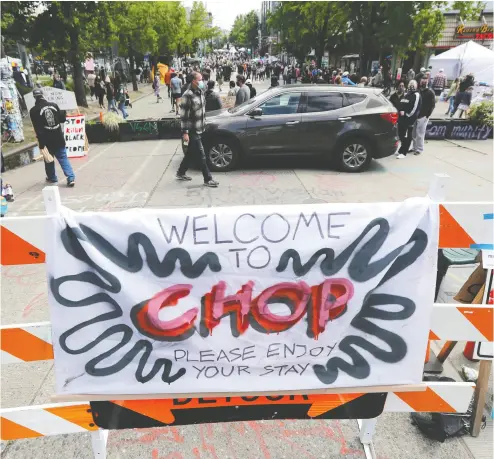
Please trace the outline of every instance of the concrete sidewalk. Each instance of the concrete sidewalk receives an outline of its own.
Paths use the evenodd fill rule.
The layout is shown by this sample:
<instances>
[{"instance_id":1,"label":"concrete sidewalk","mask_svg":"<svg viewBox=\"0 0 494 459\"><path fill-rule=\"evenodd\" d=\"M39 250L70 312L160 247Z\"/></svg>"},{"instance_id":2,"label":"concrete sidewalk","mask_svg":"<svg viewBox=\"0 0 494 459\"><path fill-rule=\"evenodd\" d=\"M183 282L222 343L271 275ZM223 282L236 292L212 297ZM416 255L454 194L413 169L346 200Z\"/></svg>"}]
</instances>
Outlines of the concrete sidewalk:
<instances>
[{"instance_id":1,"label":"concrete sidewalk","mask_svg":"<svg viewBox=\"0 0 494 459\"><path fill-rule=\"evenodd\" d=\"M451 177L447 196L450 201L493 201L493 161L492 142L427 141L424 154L397 160L393 157L374 162L368 173L346 174L324 168L316 162L304 159L282 159L247 163L241 170L215 175L221 186L217 189L204 188L199 170L191 171L192 183L175 182L174 176L182 156L178 140L161 140L91 145L88 158L72 160L76 175L76 188L59 187L63 205L78 211L114 211L137 207L154 208L313 203L322 202L366 202L399 201L411 197L425 195L434 172L447 172ZM355 459L364 457L355 420L313 421L257 421L110 432L108 444L108 459L263 459L338 458ZM380 416L374 440L378 459L483 459L487 456L474 456L466 444L478 439L452 438L441 444L427 439L411 424L409 415L392 413ZM1 274L2 311L2 324L28 323L49 320L45 268L41 265L4 267ZM1 400L3 408L48 403L54 391L53 362L5 366L1 376ZM3 445L5 459L48 458L92 458L90 439L88 433L18 441ZM9 206L9 216L36 215L45 214L41 191L45 185L43 163L37 163L6 173L3 178L13 186L17 200ZM491 430L481 432L481 439L493 441Z\"/></svg>"}]
</instances>

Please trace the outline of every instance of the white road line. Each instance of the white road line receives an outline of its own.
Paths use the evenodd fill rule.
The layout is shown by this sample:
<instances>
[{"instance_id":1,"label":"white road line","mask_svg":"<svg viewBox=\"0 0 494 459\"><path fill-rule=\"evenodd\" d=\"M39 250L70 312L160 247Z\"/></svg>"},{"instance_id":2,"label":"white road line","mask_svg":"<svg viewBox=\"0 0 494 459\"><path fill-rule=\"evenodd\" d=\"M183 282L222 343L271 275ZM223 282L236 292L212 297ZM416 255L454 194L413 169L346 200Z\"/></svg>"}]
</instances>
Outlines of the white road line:
<instances>
[{"instance_id":1,"label":"white road line","mask_svg":"<svg viewBox=\"0 0 494 459\"><path fill-rule=\"evenodd\" d=\"M103 149L98 153L91 157L88 161L77 168L74 168L74 172L78 172L82 170L98 158L104 153L116 144L114 143ZM18 215L33 204L42 199L42 195L37 195L30 200L11 214L8 216L16 216Z\"/></svg>"}]
</instances>

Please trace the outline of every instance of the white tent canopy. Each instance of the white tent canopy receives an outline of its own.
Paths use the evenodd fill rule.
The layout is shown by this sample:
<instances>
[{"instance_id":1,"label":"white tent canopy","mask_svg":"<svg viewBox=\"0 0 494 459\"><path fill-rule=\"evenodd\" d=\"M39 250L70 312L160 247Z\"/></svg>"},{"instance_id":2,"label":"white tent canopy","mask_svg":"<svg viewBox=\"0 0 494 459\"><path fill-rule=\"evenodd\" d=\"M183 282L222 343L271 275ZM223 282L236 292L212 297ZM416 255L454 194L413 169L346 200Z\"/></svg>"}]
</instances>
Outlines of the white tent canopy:
<instances>
[{"instance_id":1,"label":"white tent canopy","mask_svg":"<svg viewBox=\"0 0 494 459\"><path fill-rule=\"evenodd\" d=\"M428 64L432 67L432 77L441 69L444 69L445 74L449 80L469 74L473 73L476 81L481 81L491 85L494 81L494 51L487 48L472 41L467 42L447 51L439 55L431 57Z\"/></svg>"}]
</instances>

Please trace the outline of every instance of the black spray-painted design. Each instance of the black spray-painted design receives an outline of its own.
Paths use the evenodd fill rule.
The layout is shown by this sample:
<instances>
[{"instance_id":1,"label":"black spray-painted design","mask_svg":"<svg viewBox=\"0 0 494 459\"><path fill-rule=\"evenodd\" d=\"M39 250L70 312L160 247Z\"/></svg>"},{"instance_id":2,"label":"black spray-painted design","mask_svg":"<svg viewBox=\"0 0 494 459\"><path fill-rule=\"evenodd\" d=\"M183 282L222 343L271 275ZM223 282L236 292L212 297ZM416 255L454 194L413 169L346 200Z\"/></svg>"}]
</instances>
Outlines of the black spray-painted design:
<instances>
[{"instance_id":1,"label":"black spray-painted design","mask_svg":"<svg viewBox=\"0 0 494 459\"><path fill-rule=\"evenodd\" d=\"M118 293L121 289L121 284L117 277L102 268L91 259L81 245L81 240L91 244L105 257L124 270L134 273L142 269L143 263L139 248L144 250L149 268L158 277L166 277L172 274L178 260L182 272L186 277L196 278L208 268L217 273L221 268L217 255L208 251L193 264L187 250L177 248L169 250L163 260L159 260L155 249L149 238L141 233L135 233L129 236L127 254L122 254L97 232L84 225L80 225L80 229L66 227L61 233L61 239L66 252L85 263L96 272L87 271L79 274L50 279L50 289L56 301L65 307L83 307L98 303L106 303L112 306L111 311L79 324L63 333L60 337L59 342L62 349L69 354L75 355L87 352L109 337L114 341L120 341L114 347L87 362L85 369L88 374L94 376L106 376L119 372L140 355L140 359L136 373L136 380L142 383L149 381L163 368L161 377L164 382L170 384L184 375L187 370L180 368L172 375L172 361L168 359L157 359L149 372L144 375L144 370L153 349L151 342L141 339L117 362L104 368L98 365L130 342L134 331L126 324L118 324L110 327L91 342L79 349L72 349L67 343L71 336L84 328L99 322L105 322L122 316L122 308L108 293ZM65 283L80 282L92 285L103 291L79 300L68 300L60 292Z\"/></svg>"},{"instance_id":2,"label":"black spray-painted design","mask_svg":"<svg viewBox=\"0 0 494 459\"><path fill-rule=\"evenodd\" d=\"M407 355L407 346L404 340L398 335L376 325L368 319L393 320L405 320L415 312L415 303L408 298L398 295L380 294L369 292L364 301L361 309L350 324L364 333L377 337L389 346L389 351L380 348L362 337L350 335L345 337L339 344L339 349L352 359L352 365L338 357L329 358L326 365L313 365L316 376L324 383L329 385L335 382L340 370L357 379L366 379L370 373L370 366L366 359L355 347L359 347L383 362L394 363L401 361ZM378 275L394 260L381 281L376 288L384 284L416 261L425 250L428 242L427 234L420 229L416 229L408 243L397 248L382 258L373 262L370 261L383 245L389 233L389 223L384 218L378 218L369 223L360 236L335 258L334 249L321 249L311 256L308 262L302 265L298 252L292 249L285 251L281 257L276 271L283 272L287 267L291 258L296 276L302 276L312 269L322 255L324 256L319 268L327 276L334 275L344 266L365 235L378 226L378 230L355 254L349 265L348 270L350 278L357 282L365 282ZM399 305L403 308L398 313L378 308L384 305ZM411 245L407 253L400 254L408 245Z\"/></svg>"}]
</instances>

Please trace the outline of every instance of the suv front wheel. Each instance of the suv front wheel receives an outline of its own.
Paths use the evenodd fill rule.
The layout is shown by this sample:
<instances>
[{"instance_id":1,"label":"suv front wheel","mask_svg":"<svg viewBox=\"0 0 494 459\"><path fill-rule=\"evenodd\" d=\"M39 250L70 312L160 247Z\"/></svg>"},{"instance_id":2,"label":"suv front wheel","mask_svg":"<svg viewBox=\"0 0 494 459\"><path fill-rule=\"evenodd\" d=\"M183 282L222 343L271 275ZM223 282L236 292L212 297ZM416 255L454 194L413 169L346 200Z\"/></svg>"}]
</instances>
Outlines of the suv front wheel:
<instances>
[{"instance_id":1,"label":"suv front wheel","mask_svg":"<svg viewBox=\"0 0 494 459\"><path fill-rule=\"evenodd\" d=\"M217 172L230 171L235 169L239 161L240 157L239 150L235 142L229 139L220 137L212 139L208 144L207 151L207 156L209 164L211 170Z\"/></svg>"},{"instance_id":2,"label":"suv front wheel","mask_svg":"<svg viewBox=\"0 0 494 459\"><path fill-rule=\"evenodd\" d=\"M368 141L360 138L351 139L345 140L337 146L337 158L340 169L347 172L362 172L368 168L372 159L371 147Z\"/></svg>"}]
</instances>

